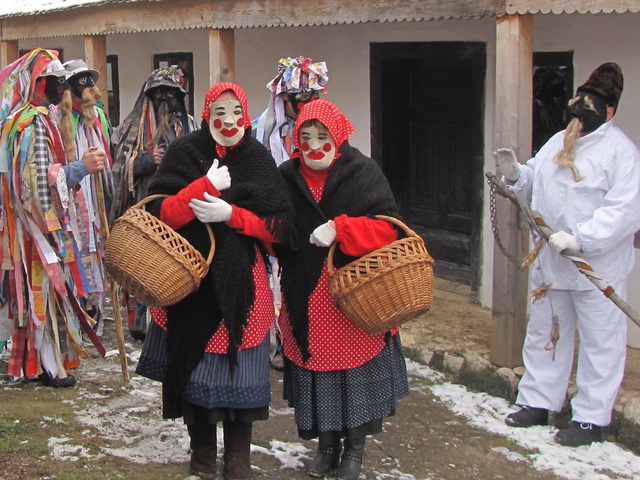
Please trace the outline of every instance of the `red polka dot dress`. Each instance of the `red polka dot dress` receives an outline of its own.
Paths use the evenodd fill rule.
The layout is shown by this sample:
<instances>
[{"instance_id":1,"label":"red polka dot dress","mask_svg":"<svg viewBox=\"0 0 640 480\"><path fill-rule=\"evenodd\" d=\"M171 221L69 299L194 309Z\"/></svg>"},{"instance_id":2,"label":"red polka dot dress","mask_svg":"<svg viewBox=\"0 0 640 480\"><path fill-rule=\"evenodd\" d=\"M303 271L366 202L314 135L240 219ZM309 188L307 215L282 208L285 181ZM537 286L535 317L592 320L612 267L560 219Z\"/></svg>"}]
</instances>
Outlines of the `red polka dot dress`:
<instances>
[{"instance_id":1,"label":"red polka dot dress","mask_svg":"<svg viewBox=\"0 0 640 480\"><path fill-rule=\"evenodd\" d=\"M355 325L336 307L330 292L327 279L328 275L327 265L325 261L320 279L309 300L309 336L310 348L313 353L311 360L304 364L300 351L292 334L288 310L286 303L280 312L279 323L282 332L284 349L287 358L300 366L313 370L341 370L360 366L378 354L385 345L384 334L376 335L370 335ZM318 185L310 189L315 201L321 200L324 185Z\"/></svg>"},{"instance_id":2,"label":"red polka dot dress","mask_svg":"<svg viewBox=\"0 0 640 480\"><path fill-rule=\"evenodd\" d=\"M282 308L278 323L281 330L285 356L284 397L293 408L299 436L305 439L317 438L320 432L337 432L340 436L376 434L382 430L382 419L394 414L398 400L408 394L407 373L399 334L370 335L357 327L335 306L328 287L327 247L314 236L316 231L326 225L335 230L336 250L333 263L338 266L388 244L397 239L397 232L389 222L374 218L375 214L397 215L397 208L389 184L376 163L348 144L347 139L354 128L336 106L324 100L316 100L303 106L296 121L294 141L298 150L289 161L283 163L279 168L291 193L296 210L298 248L294 251L283 251L278 258L281 269ZM312 168L324 165L312 162L325 160L320 151L336 152L333 161L325 168ZM324 143L326 129L335 143L335 148Z\"/></svg>"}]
</instances>

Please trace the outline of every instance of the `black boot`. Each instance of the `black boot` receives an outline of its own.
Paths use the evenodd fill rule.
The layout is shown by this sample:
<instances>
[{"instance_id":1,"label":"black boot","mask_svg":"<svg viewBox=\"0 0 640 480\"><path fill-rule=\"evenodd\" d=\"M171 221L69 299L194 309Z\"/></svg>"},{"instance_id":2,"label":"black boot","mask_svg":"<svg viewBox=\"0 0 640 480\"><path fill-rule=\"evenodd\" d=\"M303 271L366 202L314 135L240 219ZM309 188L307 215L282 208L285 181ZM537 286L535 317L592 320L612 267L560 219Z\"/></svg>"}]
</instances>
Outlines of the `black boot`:
<instances>
[{"instance_id":1,"label":"black boot","mask_svg":"<svg viewBox=\"0 0 640 480\"><path fill-rule=\"evenodd\" d=\"M350 436L348 435L344 442L344 451L342 455L342 459L335 478L347 480L358 480L364 456L364 452L366 437L366 435Z\"/></svg>"},{"instance_id":2,"label":"black boot","mask_svg":"<svg viewBox=\"0 0 640 480\"><path fill-rule=\"evenodd\" d=\"M555 436L556 442L565 446L576 447L585 445L589 445L594 442L602 442L602 427L589 423L572 421L570 426L557 432Z\"/></svg>"},{"instance_id":3,"label":"black boot","mask_svg":"<svg viewBox=\"0 0 640 480\"><path fill-rule=\"evenodd\" d=\"M207 422L195 422L197 423L187 425L190 438L191 457L190 461L189 470L191 474L199 476L202 480L214 480L217 476L216 462L217 450L217 443L216 426Z\"/></svg>"},{"instance_id":4,"label":"black boot","mask_svg":"<svg viewBox=\"0 0 640 480\"><path fill-rule=\"evenodd\" d=\"M76 385L76 380L74 376L68 373L65 378L61 378L57 376L53 378L44 370L43 373L39 375L39 379L44 386L52 387L57 388L72 387Z\"/></svg>"},{"instance_id":5,"label":"black boot","mask_svg":"<svg viewBox=\"0 0 640 480\"><path fill-rule=\"evenodd\" d=\"M523 406L518 412L510 413L505 419L506 424L513 427L520 427L524 428L537 425L547 425L549 412L546 409Z\"/></svg>"},{"instance_id":6,"label":"black boot","mask_svg":"<svg viewBox=\"0 0 640 480\"><path fill-rule=\"evenodd\" d=\"M224 436L224 480L248 480L252 478L251 469L250 452L252 432L252 423L248 423L225 421L223 422Z\"/></svg>"},{"instance_id":7,"label":"black boot","mask_svg":"<svg viewBox=\"0 0 640 480\"><path fill-rule=\"evenodd\" d=\"M319 441L318 452L316 456L309 465L308 472L310 476L315 477L322 478L326 475L333 473L338 468L340 461L340 455L342 447L340 439L339 432L335 431L319 432Z\"/></svg>"}]
</instances>

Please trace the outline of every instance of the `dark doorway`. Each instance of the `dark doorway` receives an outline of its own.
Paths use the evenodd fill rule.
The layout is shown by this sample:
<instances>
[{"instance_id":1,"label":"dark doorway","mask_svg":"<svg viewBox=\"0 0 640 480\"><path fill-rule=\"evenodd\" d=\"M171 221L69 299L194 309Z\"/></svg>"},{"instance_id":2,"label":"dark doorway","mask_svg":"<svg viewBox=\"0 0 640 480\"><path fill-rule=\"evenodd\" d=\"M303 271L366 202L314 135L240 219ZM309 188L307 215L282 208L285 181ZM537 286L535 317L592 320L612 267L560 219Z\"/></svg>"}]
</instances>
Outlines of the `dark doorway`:
<instances>
[{"instance_id":1,"label":"dark doorway","mask_svg":"<svg viewBox=\"0 0 640 480\"><path fill-rule=\"evenodd\" d=\"M570 119L568 111L568 102L573 96L573 52L534 52L533 57L534 74L533 79L533 94L532 149L534 156L542 146L557 132L565 129Z\"/></svg>"},{"instance_id":2,"label":"dark doorway","mask_svg":"<svg viewBox=\"0 0 640 480\"><path fill-rule=\"evenodd\" d=\"M424 238L429 251L436 261L435 276L471 285L472 292L477 293L479 274L483 179L483 142L484 88L486 64L485 44L479 42L371 43L371 65L372 157L379 161L390 183L404 219Z\"/></svg>"}]
</instances>

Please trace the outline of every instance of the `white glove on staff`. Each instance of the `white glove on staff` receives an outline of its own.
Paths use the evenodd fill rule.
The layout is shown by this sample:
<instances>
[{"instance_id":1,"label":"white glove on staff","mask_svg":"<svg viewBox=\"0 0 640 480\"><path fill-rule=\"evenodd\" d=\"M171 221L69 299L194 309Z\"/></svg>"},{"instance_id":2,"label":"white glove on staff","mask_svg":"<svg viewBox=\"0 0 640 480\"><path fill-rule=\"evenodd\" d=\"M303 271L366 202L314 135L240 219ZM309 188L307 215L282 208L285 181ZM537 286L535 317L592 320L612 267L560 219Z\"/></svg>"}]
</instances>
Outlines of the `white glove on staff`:
<instances>
[{"instance_id":1,"label":"white glove on staff","mask_svg":"<svg viewBox=\"0 0 640 480\"><path fill-rule=\"evenodd\" d=\"M319 247L328 247L334 242L337 233L335 229L335 222L331 220L317 227L312 233L309 239L310 243Z\"/></svg>"},{"instance_id":2,"label":"white glove on staff","mask_svg":"<svg viewBox=\"0 0 640 480\"><path fill-rule=\"evenodd\" d=\"M231 178L227 166L219 167L219 163L218 159L214 159L213 163L209 170L207 171L206 175L209 179L213 185L218 191L222 191L230 187L231 183Z\"/></svg>"},{"instance_id":3,"label":"white glove on staff","mask_svg":"<svg viewBox=\"0 0 640 480\"><path fill-rule=\"evenodd\" d=\"M519 179L521 167L514 153L511 149L502 148L495 151L493 154L495 161L501 173L509 182L514 183Z\"/></svg>"},{"instance_id":4,"label":"white glove on staff","mask_svg":"<svg viewBox=\"0 0 640 480\"><path fill-rule=\"evenodd\" d=\"M189 204L189 206L200 221L204 223L221 222L226 222L231 218L232 212L232 206L224 200L213 196L208 193L204 193L204 200L200 200L196 198L192 198Z\"/></svg>"},{"instance_id":5,"label":"white glove on staff","mask_svg":"<svg viewBox=\"0 0 640 480\"><path fill-rule=\"evenodd\" d=\"M575 236L564 231L560 231L553 234L549 237L549 245L558 253L560 253L566 249L572 250L576 252L581 252L581 246Z\"/></svg>"}]
</instances>

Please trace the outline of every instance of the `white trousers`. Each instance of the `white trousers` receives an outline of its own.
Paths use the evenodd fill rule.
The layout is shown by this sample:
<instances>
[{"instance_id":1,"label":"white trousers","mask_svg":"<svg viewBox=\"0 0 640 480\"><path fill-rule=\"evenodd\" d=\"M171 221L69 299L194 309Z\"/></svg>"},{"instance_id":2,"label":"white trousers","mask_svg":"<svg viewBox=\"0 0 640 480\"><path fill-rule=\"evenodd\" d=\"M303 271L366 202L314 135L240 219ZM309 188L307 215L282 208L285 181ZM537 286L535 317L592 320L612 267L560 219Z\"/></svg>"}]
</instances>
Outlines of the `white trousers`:
<instances>
[{"instance_id":1,"label":"white trousers","mask_svg":"<svg viewBox=\"0 0 640 480\"><path fill-rule=\"evenodd\" d=\"M611 421L611 415L619 388L623 378L626 355L626 315L597 289L585 291L549 290L547 297L532 304L523 351L524 364L526 371L520 382L517 404L546 409L559 413L565 399L573 364L576 328L580 337L576 381L579 393L571 400L572 420L606 427ZM560 337L558 341L554 360L552 350L544 349L550 339L553 314L558 315ZM626 280L612 286L621 298L626 298Z\"/></svg>"}]
</instances>

